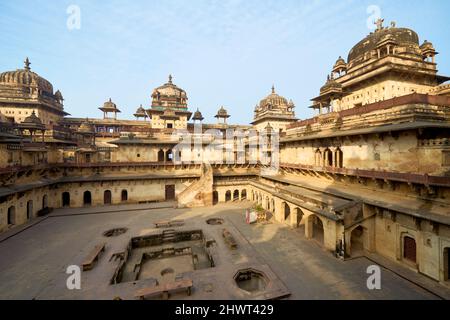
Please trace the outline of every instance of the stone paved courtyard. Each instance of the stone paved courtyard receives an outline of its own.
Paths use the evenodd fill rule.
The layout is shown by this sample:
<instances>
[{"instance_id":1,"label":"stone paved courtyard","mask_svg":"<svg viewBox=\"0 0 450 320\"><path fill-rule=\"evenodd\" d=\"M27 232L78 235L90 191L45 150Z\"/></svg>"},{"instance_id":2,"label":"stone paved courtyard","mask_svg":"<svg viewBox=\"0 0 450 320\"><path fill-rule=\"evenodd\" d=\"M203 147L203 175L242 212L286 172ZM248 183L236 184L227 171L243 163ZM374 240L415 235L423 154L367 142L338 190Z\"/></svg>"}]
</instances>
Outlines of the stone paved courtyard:
<instances>
[{"instance_id":1,"label":"stone paved courtyard","mask_svg":"<svg viewBox=\"0 0 450 320\"><path fill-rule=\"evenodd\" d=\"M153 222L170 219L184 219L187 225L180 229L203 228L218 244L219 257L217 263L217 270L232 270L233 266L248 263L267 265L291 294L288 299L434 299L439 298L390 271L382 268L382 290L369 291L366 286L366 268L374 263L364 257L344 262L333 257L330 253L323 250L313 241L306 240L299 232L277 223L246 225L244 219L244 209L251 204L244 202L204 208L188 209L159 208L149 209L144 206L131 206L56 210L52 215L38 223L0 242L0 299L111 299L117 296L127 299L133 298L129 287L107 284L114 270L109 259L112 253L119 251L131 237L157 232ZM230 284L233 278L221 278L213 268L208 270L199 270L194 275L194 292L192 296L178 295L173 298L206 299L224 299L245 298L245 296L234 296ZM101 242L107 242L107 250L93 270L82 273L82 290L69 291L66 287L66 268L70 265L79 265L92 247ZM238 241L239 249L233 253L221 244L221 230L225 227L231 230ZM105 230L120 227L129 228L126 233L118 237L106 238L102 235ZM205 220L211 217L219 217L225 220L224 226L207 227ZM206 286L210 286L208 290L202 290ZM143 281L143 285L151 283Z\"/></svg>"}]
</instances>

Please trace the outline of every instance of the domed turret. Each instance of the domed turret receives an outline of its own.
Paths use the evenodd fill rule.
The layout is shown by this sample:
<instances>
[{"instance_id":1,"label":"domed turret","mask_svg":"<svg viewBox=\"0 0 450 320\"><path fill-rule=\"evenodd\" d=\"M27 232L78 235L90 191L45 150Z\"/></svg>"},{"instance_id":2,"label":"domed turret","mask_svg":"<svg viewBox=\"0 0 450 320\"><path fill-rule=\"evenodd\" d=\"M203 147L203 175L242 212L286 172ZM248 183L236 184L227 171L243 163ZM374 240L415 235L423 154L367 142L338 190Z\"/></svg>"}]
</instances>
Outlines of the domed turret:
<instances>
[{"instance_id":1,"label":"domed turret","mask_svg":"<svg viewBox=\"0 0 450 320\"><path fill-rule=\"evenodd\" d=\"M103 104L103 107L100 107L99 110L103 111L104 115L104 119L106 119L110 118L108 113L112 113L113 115L113 119L117 119L117 113L118 113L122 112L117 108L117 105L113 102L112 101L111 97L108 101Z\"/></svg>"},{"instance_id":2,"label":"domed turret","mask_svg":"<svg viewBox=\"0 0 450 320\"><path fill-rule=\"evenodd\" d=\"M145 110L142 105L142 103L139 108L136 111L134 115L138 121L140 118L144 118L144 121L147 117L147 115Z\"/></svg>"},{"instance_id":3,"label":"domed turret","mask_svg":"<svg viewBox=\"0 0 450 320\"><path fill-rule=\"evenodd\" d=\"M192 120L194 120L194 122L196 121L200 121L200 122L204 120L204 118L198 108L197 107L197 111L194 114Z\"/></svg>"},{"instance_id":4,"label":"domed turret","mask_svg":"<svg viewBox=\"0 0 450 320\"><path fill-rule=\"evenodd\" d=\"M219 122L223 122L221 123L226 124L227 120L230 116L227 111L222 105L221 108L220 108L215 116L215 118L217 118Z\"/></svg>"},{"instance_id":5,"label":"domed turret","mask_svg":"<svg viewBox=\"0 0 450 320\"><path fill-rule=\"evenodd\" d=\"M420 49L422 53L423 59L429 62L435 63L435 57L438 53L435 49L432 43L426 40L425 40L423 44L420 47Z\"/></svg>"},{"instance_id":6,"label":"domed turret","mask_svg":"<svg viewBox=\"0 0 450 320\"><path fill-rule=\"evenodd\" d=\"M158 109L162 109L167 108L181 110L187 110L187 100L188 100L186 92L182 89L173 84L171 75L169 75L169 81L165 84L153 90L152 97L152 108Z\"/></svg>"},{"instance_id":7,"label":"domed turret","mask_svg":"<svg viewBox=\"0 0 450 320\"><path fill-rule=\"evenodd\" d=\"M332 72L338 75L339 76L347 71L347 65L344 59L340 56L339 57L336 62L333 68Z\"/></svg>"},{"instance_id":8,"label":"domed turret","mask_svg":"<svg viewBox=\"0 0 450 320\"><path fill-rule=\"evenodd\" d=\"M36 115L34 109L30 116L26 117L23 122L19 124L19 128L22 130L28 130L31 134L32 136L35 131L45 131L45 126L42 122Z\"/></svg>"}]
</instances>

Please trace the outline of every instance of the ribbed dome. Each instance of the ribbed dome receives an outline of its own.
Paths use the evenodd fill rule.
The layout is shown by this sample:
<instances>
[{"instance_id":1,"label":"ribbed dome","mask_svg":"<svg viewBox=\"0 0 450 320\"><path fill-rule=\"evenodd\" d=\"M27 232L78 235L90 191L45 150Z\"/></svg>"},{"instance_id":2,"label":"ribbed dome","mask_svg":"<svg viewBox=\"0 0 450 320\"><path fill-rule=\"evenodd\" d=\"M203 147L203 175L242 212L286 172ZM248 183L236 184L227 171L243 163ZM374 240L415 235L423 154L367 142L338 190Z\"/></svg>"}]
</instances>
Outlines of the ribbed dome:
<instances>
[{"instance_id":1,"label":"ribbed dome","mask_svg":"<svg viewBox=\"0 0 450 320\"><path fill-rule=\"evenodd\" d=\"M272 91L270 95L269 95L260 102L260 107L266 107L270 106L271 107L286 106L289 104L288 103L287 99L279 95L275 92L275 89L273 85L272 87Z\"/></svg>"},{"instance_id":2,"label":"ribbed dome","mask_svg":"<svg viewBox=\"0 0 450 320\"><path fill-rule=\"evenodd\" d=\"M186 92L182 89L173 84L171 75L169 75L169 81L165 84L157 88L153 91L152 97L155 98L159 95L161 97L181 97L187 99L187 97Z\"/></svg>"},{"instance_id":3,"label":"ribbed dome","mask_svg":"<svg viewBox=\"0 0 450 320\"><path fill-rule=\"evenodd\" d=\"M25 62L25 66L24 69L19 69L15 71L8 71L0 74L0 84L9 85L13 85L21 87L32 87L37 88L42 91L50 95L53 95L53 87L51 83L34 72L31 71L29 65L30 65L28 57Z\"/></svg>"},{"instance_id":4,"label":"ribbed dome","mask_svg":"<svg viewBox=\"0 0 450 320\"><path fill-rule=\"evenodd\" d=\"M417 33L410 29L406 28L400 28L392 27L390 28L384 28L373 33L369 35L353 47L350 51L348 57L348 63L350 63L366 53L376 49L379 42L389 38L394 41L399 45L404 46L411 46L419 49L419 37Z\"/></svg>"},{"instance_id":5,"label":"ribbed dome","mask_svg":"<svg viewBox=\"0 0 450 320\"><path fill-rule=\"evenodd\" d=\"M186 111L187 109L187 100L188 100L186 92L182 89L173 84L171 75L169 75L169 81L165 84L153 90L152 96L152 108L157 109L172 109Z\"/></svg>"}]
</instances>

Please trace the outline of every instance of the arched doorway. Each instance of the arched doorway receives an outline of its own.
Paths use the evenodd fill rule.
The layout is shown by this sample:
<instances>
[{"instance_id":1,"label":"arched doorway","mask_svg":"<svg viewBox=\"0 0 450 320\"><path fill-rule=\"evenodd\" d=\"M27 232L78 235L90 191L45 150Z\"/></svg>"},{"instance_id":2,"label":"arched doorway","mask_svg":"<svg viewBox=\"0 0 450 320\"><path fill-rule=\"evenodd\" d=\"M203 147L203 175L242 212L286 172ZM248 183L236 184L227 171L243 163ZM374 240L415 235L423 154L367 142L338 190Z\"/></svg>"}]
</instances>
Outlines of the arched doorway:
<instances>
[{"instance_id":1,"label":"arched doorway","mask_svg":"<svg viewBox=\"0 0 450 320\"><path fill-rule=\"evenodd\" d=\"M403 258L408 261L414 263L416 263L416 242L414 238L409 236L405 236L403 239Z\"/></svg>"},{"instance_id":2,"label":"arched doorway","mask_svg":"<svg viewBox=\"0 0 450 320\"><path fill-rule=\"evenodd\" d=\"M83 202L84 206L90 206L92 203L92 199L91 192L89 191L85 191L83 195Z\"/></svg>"},{"instance_id":3,"label":"arched doorway","mask_svg":"<svg viewBox=\"0 0 450 320\"><path fill-rule=\"evenodd\" d=\"M363 254L364 250L364 237L365 233L364 232L364 228L361 226L359 226L352 230L351 235L351 253L350 251L351 256L359 255Z\"/></svg>"},{"instance_id":4,"label":"arched doorway","mask_svg":"<svg viewBox=\"0 0 450 320\"><path fill-rule=\"evenodd\" d=\"M169 149L166 153L166 161L169 162L173 161L173 153L172 149Z\"/></svg>"},{"instance_id":5,"label":"arched doorway","mask_svg":"<svg viewBox=\"0 0 450 320\"><path fill-rule=\"evenodd\" d=\"M231 191L229 190L227 191L226 192L225 197L225 201L227 202L231 201Z\"/></svg>"},{"instance_id":6,"label":"arched doorway","mask_svg":"<svg viewBox=\"0 0 450 320\"><path fill-rule=\"evenodd\" d=\"M123 202L128 201L128 194L127 189L126 191L125 189L121 191L121 201Z\"/></svg>"},{"instance_id":7,"label":"arched doorway","mask_svg":"<svg viewBox=\"0 0 450 320\"><path fill-rule=\"evenodd\" d=\"M164 162L164 152L161 148L158 152L158 162Z\"/></svg>"},{"instance_id":8,"label":"arched doorway","mask_svg":"<svg viewBox=\"0 0 450 320\"><path fill-rule=\"evenodd\" d=\"M444 281L450 281L450 267L449 269L450 263L450 248L446 247L448 248L444 248L444 253L443 251L444 260L443 258L444 264Z\"/></svg>"},{"instance_id":9,"label":"arched doorway","mask_svg":"<svg viewBox=\"0 0 450 320\"><path fill-rule=\"evenodd\" d=\"M343 168L343 153L341 149L339 148L337 148L335 152L335 158L336 166L339 168Z\"/></svg>"},{"instance_id":10,"label":"arched doorway","mask_svg":"<svg viewBox=\"0 0 450 320\"><path fill-rule=\"evenodd\" d=\"M296 224L296 228L300 228L301 224L304 214L302 210L299 208L294 209L296 210L296 215L297 219Z\"/></svg>"},{"instance_id":11,"label":"arched doorway","mask_svg":"<svg viewBox=\"0 0 450 320\"><path fill-rule=\"evenodd\" d=\"M315 165L317 166L321 166L322 154L320 150L318 148L315 153Z\"/></svg>"},{"instance_id":12,"label":"arched doorway","mask_svg":"<svg viewBox=\"0 0 450 320\"><path fill-rule=\"evenodd\" d=\"M106 205L110 205L112 202L112 194L110 190L105 190L104 193L104 204Z\"/></svg>"},{"instance_id":13,"label":"arched doorway","mask_svg":"<svg viewBox=\"0 0 450 320\"><path fill-rule=\"evenodd\" d=\"M285 202L283 203L284 207L284 221L289 221L290 216L291 212L289 205Z\"/></svg>"},{"instance_id":14,"label":"arched doorway","mask_svg":"<svg viewBox=\"0 0 450 320\"><path fill-rule=\"evenodd\" d=\"M310 215L308 218L308 227L310 231L310 237L322 245L324 244L324 230L323 223L321 219L315 215Z\"/></svg>"},{"instance_id":15,"label":"arched doorway","mask_svg":"<svg viewBox=\"0 0 450 320\"><path fill-rule=\"evenodd\" d=\"M323 157L324 155L324 161L322 165L331 167L333 164L333 155L331 150L327 148L324 152Z\"/></svg>"},{"instance_id":16,"label":"arched doorway","mask_svg":"<svg viewBox=\"0 0 450 320\"><path fill-rule=\"evenodd\" d=\"M239 201L239 190L235 190L233 194L233 201Z\"/></svg>"},{"instance_id":17,"label":"arched doorway","mask_svg":"<svg viewBox=\"0 0 450 320\"><path fill-rule=\"evenodd\" d=\"M66 192L62 193L62 206L65 207L69 207L70 205L70 194L69 192Z\"/></svg>"},{"instance_id":18,"label":"arched doorway","mask_svg":"<svg viewBox=\"0 0 450 320\"><path fill-rule=\"evenodd\" d=\"M44 195L42 199L42 209L44 209L48 207L48 196L46 195Z\"/></svg>"},{"instance_id":19,"label":"arched doorway","mask_svg":"<svg viewBox=\"0 0 450 320\"><path fill-rule=\"evenodd\" d=\"M241 200L246 200L247 198L247 190L245 189L244 188L241 192Z\"/></svg>"},{"instance_id":20,"label":"arched doorway","mask_svg":"<svg viewBox=\"0 0 450 320\"><path fill-rule=\"evenodd\" d=\"M213 205L216 205L219 201L219 196L218 191L213 191Z\"/></svg>"},{"instance_id":21,"label":"arched doorway","mask_svg":"<svg viewBox=\"0 0 450 320\"><path fill-rule=\"evenodd\" d=\"M27 203L27 218L28 220L32 218L33 216L33 201L31 200L30 199Z\"/></svg>"},{"instance_id":22,"label":"arched doorway","mask_svg":"<svg viewBox=\"0 0 450 320\"><path fill-rule=\"evenodd\" d=\"M15 225L16 223L16 217L15 208L16 207L12 206L8 208L7 223L9 225Z\"/></svg>"}]
</instances>

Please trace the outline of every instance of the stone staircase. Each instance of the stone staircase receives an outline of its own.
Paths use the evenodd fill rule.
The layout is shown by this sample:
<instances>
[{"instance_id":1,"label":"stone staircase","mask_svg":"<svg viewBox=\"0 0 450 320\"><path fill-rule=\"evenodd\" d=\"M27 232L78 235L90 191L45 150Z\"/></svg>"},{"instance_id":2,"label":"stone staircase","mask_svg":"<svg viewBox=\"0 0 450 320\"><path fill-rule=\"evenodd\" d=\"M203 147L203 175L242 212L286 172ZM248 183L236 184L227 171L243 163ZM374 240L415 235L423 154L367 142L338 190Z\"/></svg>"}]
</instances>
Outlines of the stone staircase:
<instances>
[{"instance_id":1,"label":"stone staircase","mask_svg":"<svg viewBox=\"0 0 450 320\"><path fill-rule=\"evenodd\" d=\"M208 206L212 205L213 179L213 170L210 164L202 164L202 173L200 179L193 183L177 196L178 206L181 207L197 207Z\"/></svg>"}]
</instances>

